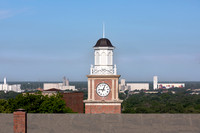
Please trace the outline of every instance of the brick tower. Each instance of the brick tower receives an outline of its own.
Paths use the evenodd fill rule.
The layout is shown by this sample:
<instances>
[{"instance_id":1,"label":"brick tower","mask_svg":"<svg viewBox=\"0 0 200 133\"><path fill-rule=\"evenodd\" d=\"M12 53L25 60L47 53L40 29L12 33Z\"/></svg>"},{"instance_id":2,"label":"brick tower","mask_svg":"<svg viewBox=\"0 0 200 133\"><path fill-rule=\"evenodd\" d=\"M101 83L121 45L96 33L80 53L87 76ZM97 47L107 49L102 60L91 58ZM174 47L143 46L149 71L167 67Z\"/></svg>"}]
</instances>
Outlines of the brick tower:
<instances>
[{"instance_id":1,"label":"brick tower","mask_svg":"<svg viewBox=\"0 0 200 133\"><path fill-rule=\"evenodd\" d=\"M92 64L90 70L90 75L87 75L88 79L88 99L84 100L85 106L85 113L88 114L96 114L100 113L113 114L117 114L121 113L121 105L122 101L118 97L118 91L119 93L118 86L118 82L120 75L117 75L117 70L116 65L113 65L113 52L114 48L110 41L106 38L103 38L99 39L94 47L94 67Z\"/></svg>"}]
</instances>

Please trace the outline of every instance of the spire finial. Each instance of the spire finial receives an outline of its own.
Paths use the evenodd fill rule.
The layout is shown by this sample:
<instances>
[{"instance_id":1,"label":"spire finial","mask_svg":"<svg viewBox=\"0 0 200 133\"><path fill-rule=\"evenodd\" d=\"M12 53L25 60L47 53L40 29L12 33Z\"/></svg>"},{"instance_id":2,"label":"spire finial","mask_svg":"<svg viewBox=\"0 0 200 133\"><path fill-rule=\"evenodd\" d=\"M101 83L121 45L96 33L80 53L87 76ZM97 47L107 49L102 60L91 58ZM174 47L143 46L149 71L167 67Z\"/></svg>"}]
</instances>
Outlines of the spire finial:
<instances>
[{"instance_id":1,"label":"spire finial","mask_svg":"<svg viewBox=\"0 0 200 133\"><path fill-rule=\"evenodd\" d=\"M105 25L103 21L103 38L105 38Z\"/></svg>"}]
</instances>

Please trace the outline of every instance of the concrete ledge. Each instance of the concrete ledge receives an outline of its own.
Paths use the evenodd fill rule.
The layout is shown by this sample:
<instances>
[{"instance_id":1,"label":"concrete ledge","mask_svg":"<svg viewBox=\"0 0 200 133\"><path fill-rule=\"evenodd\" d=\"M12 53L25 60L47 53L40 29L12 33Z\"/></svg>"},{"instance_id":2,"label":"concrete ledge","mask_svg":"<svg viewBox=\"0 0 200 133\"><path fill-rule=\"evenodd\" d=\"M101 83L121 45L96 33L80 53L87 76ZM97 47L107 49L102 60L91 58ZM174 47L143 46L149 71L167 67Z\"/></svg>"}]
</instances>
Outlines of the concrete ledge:
<instances>
[{"instance_id":1,"label":"concrete ledge","mask_svg":"<svg viewBox=\"0 0 200 133\"><path fill-rule=\"evenodd\" d=\"M106 103L110 104L108 103L112 104L116 104L114 103L119 104L119 102L121 106L121 103L124 101L122 100L109 100L111 101L107 100L106 101L104 100L94 100L96 101L90 100L85 100L82 102L86 103L90 103L99 104L104 104Z\"/></svg>"},{"instance_id":2,"label":"concrete ledge","mask_svg":"<svg viewBox=\"0 0 200 133\"><path fill-rule=\"evenodd\" d=\"M111 133L149 133L184 133L200 133L200 114L122 114L118 115L110 114L72 114L28 114L28 127L29 133L35 133L39 132L46 133L66 133L64 132L73 133Z\"/></svg>"},{"instance_id":3,"label":"concrete ledge","mask_svg":"<svg viewBox=\"0 0 200 133\"><path fill-rule=\"evenodd\" d=\"M27 114L28 118L27 120L28 128L28 133L67 133L104 133L200 133L200 114ZM13 133L13 114L0 114L0 128L1 126L0 133Z\"/></svg>"},{"instance_id":4,"label":"concrete ledge","mask_svg":"<svg viewBox=\"0 0 200 133\"><path fill-rule=\"evenodd\" d=\"M12 113L6 114L8 113L0 113L0 133L13 133L13 114Z\"/></svg>"}]
</instances>

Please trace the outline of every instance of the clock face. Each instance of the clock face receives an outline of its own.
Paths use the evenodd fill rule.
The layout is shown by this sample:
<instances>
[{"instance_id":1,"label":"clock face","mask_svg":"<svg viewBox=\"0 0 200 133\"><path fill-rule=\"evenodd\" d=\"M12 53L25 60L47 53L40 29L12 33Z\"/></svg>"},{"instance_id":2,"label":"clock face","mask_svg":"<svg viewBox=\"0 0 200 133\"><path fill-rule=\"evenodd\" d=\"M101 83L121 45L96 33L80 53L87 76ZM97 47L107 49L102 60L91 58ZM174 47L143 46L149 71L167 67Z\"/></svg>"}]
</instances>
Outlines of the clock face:
<instances>
[{"instance_id":1,"label":"clock face","mask_svg":"<svg viewBox=\"0 0 200 133\"><path fill-rule=\"evenodd\" d=\"M108 84L104 83L100 83L97 87L96 90L97 94L102 97L103 97L107 96L110 92L110 88Z\"/></svg>"}]
</instances>

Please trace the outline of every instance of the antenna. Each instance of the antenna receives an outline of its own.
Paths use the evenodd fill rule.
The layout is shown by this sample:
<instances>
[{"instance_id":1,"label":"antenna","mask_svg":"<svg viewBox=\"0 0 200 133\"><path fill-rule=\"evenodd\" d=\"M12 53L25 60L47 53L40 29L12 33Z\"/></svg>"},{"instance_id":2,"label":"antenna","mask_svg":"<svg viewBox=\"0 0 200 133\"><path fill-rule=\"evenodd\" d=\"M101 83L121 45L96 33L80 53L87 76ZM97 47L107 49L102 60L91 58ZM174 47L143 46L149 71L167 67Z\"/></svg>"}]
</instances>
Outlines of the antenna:
<instances>
[{"instance_id":1,"label":"antenna","mask_svg":"<svg viewBox=\"0 0 200 133\"><path fill-rule=\"evenodd\" d=\"M105 25L103 21L103 38L105 38Z\"/></svg>"}]
</instances>

